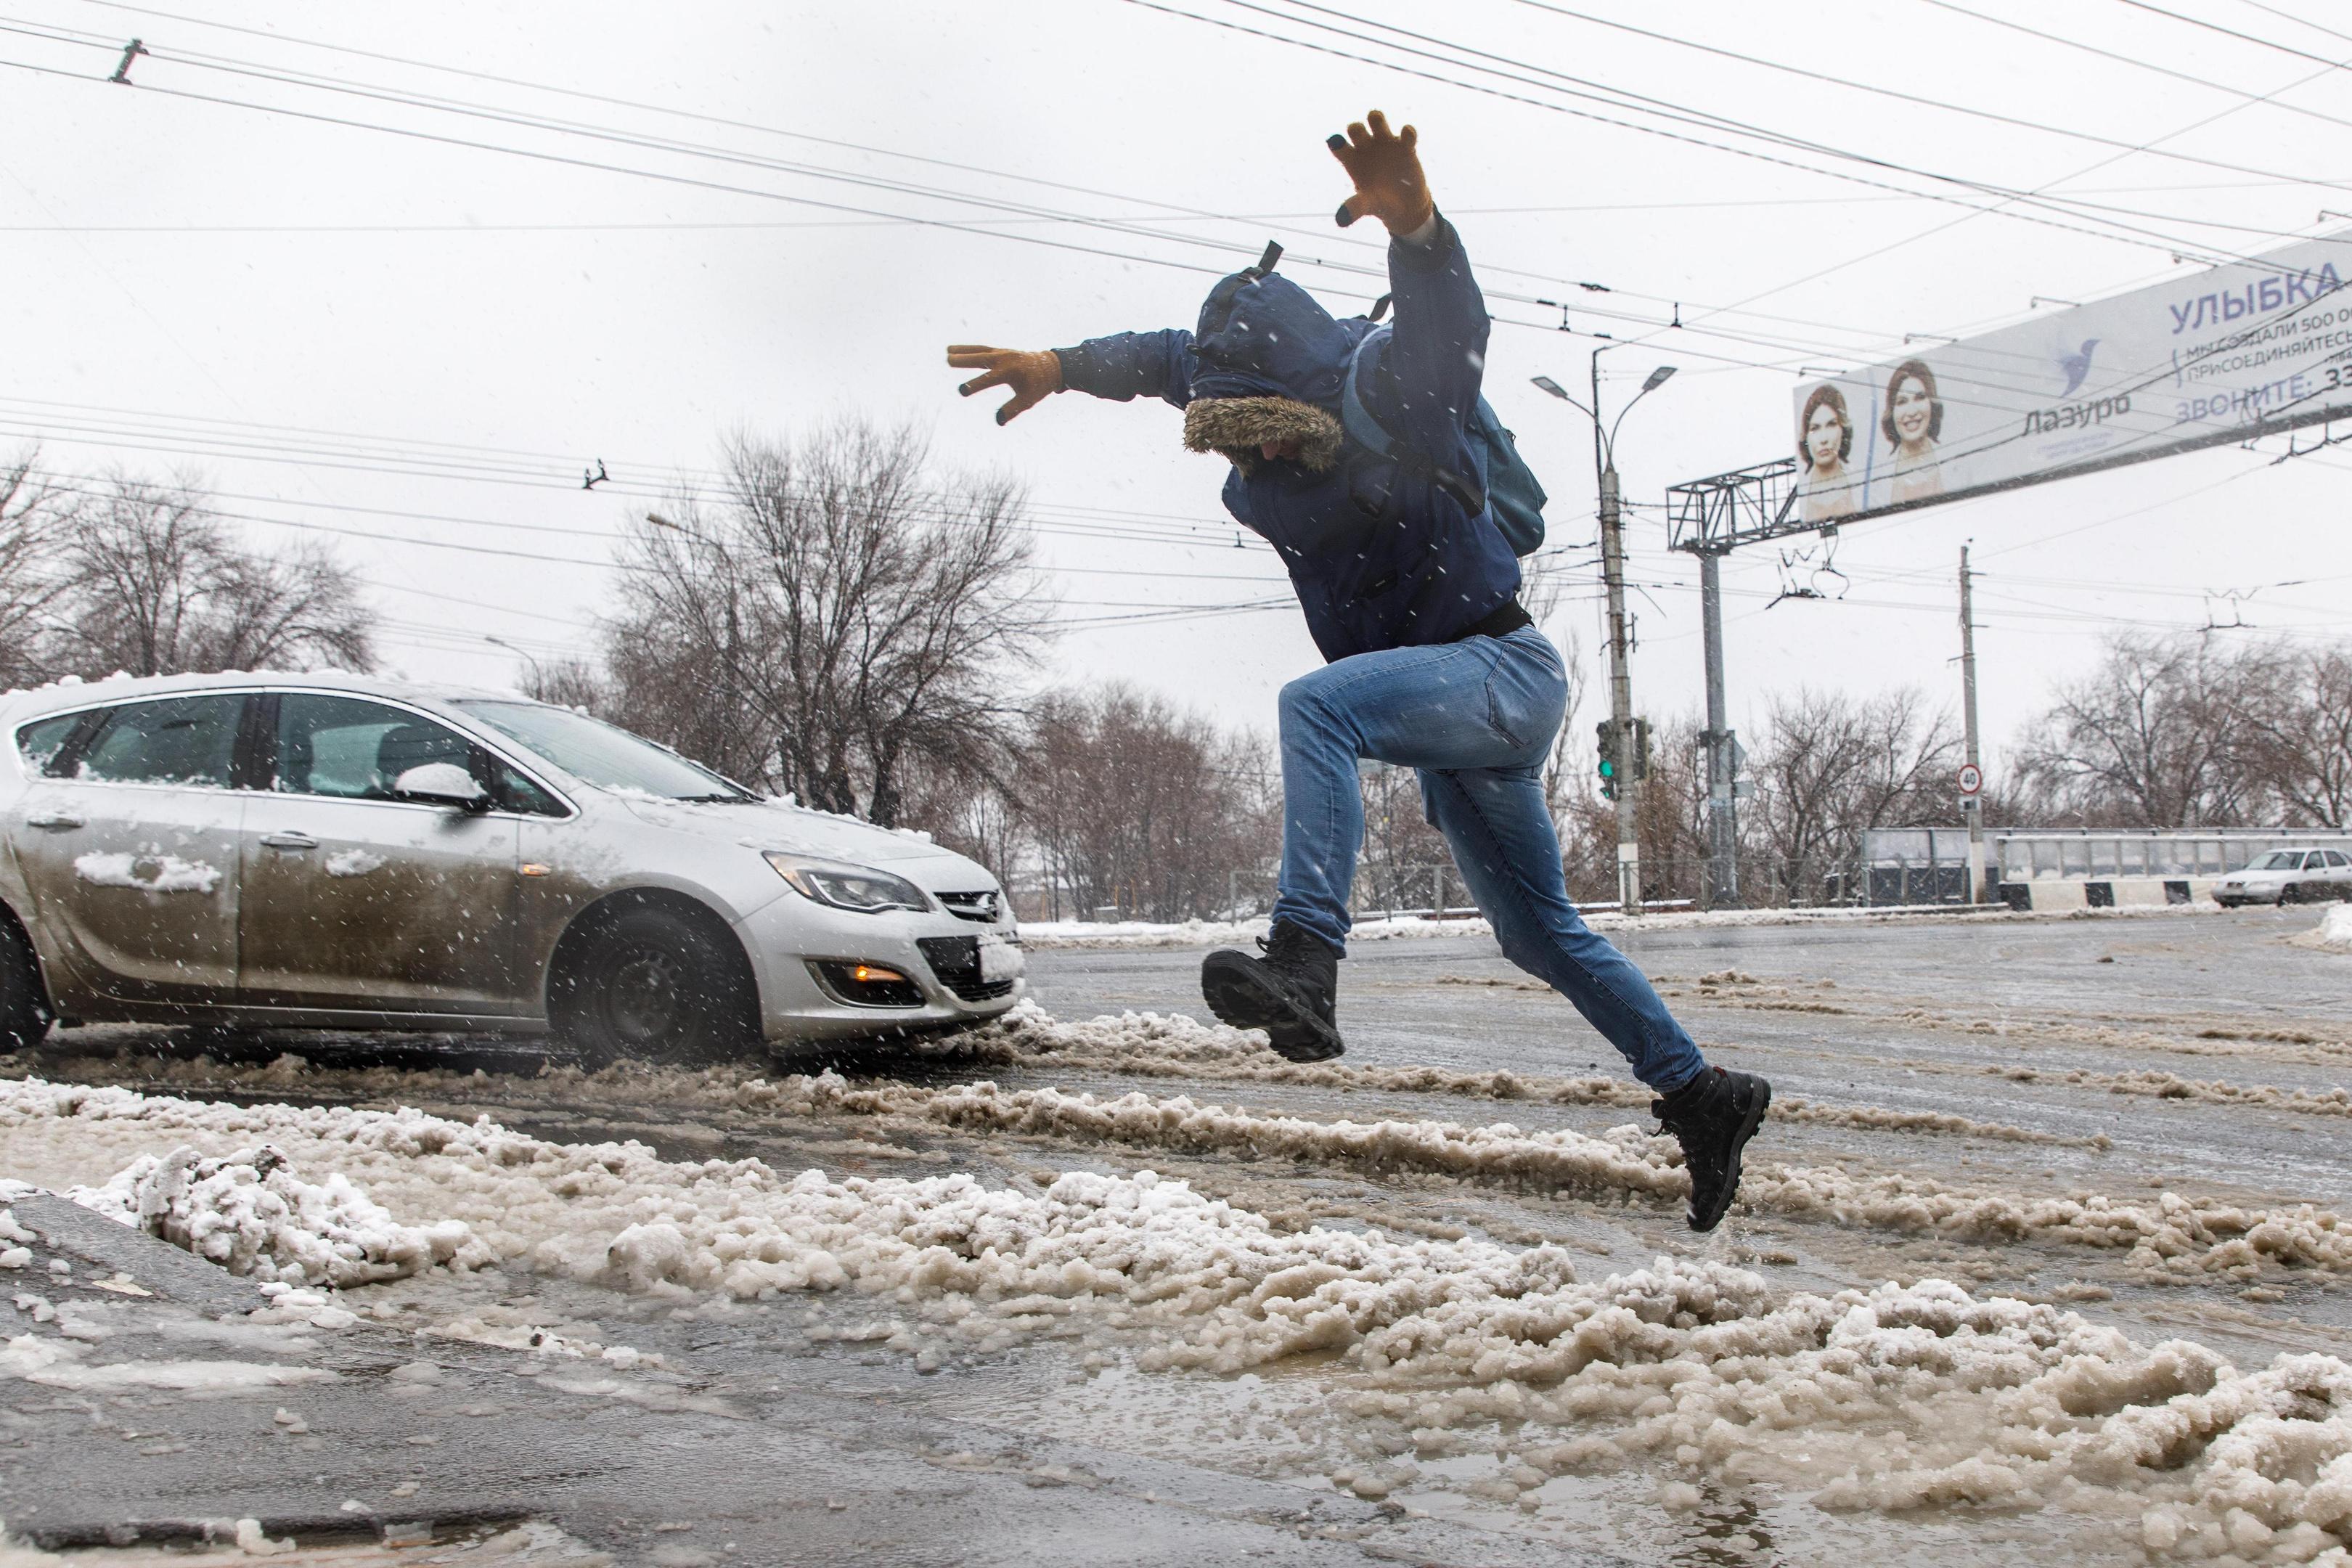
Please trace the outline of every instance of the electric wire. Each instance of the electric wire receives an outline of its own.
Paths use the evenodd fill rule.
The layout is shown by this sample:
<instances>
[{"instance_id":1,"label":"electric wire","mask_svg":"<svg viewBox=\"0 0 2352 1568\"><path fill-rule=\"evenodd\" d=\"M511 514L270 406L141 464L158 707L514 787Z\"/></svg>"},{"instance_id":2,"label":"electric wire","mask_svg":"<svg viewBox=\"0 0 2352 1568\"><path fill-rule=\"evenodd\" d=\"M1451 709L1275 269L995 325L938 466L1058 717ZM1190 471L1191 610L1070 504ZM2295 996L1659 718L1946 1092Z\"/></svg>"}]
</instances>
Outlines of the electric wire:
<instances>
[{"instance_id":1,"label":"electric wire","mask_svg":"<svg viewBox=\"0 0 2352 1568\"><path fill-rule=\"evenodd\" d=\"M1718 125L1764 142L1944 184L2012 204L2023 202L2055 212L2065 210L2061 201L1982 181L1929 171L1771 132L1695 111L1646 109L1641 104L1620 105L1588 93L1518 77L1496 68L1439 56L1384 41L1363 40L1338 27L1253 4L1251 0L1221 0L1228 6L1359 38L1370 47L1383 47L1570 97L1612 102L1612 106L1659 115L1672 122ZM1445 76L1379 57L1356 54L1324 44L1185 10L1156 0L1121 0L1125 4L1371 66L1615 126L1832 178L1897 191L1906 188L1844 171L1821 168L1749 148L1729 146L1676 132L1625 121ZM2112 233L2042 214L2009 211L2006 205L1984 206L1948 193L1927 193L1940 201L2081 234L2164 251L2191 253L2212 264L2255 259L2231 252L2215 252L2192 241L2144 229L2092 213L2077 215L2120 231Z\"/></svg>"}]
</instances>

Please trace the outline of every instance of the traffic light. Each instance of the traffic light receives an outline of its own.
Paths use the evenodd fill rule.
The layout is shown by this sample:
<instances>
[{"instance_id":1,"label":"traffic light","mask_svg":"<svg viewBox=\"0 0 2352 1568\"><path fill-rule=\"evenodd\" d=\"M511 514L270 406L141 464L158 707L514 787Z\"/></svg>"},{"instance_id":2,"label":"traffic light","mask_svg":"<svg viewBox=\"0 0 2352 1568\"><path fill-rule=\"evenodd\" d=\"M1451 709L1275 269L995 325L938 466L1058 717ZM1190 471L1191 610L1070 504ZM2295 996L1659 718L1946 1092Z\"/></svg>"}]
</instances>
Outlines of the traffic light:
<instances>
[{"instance_id":1,"label":"traffic light","mask_svg":"<svg viewBox=\"0 0 2352 1568\"><path fill-rule=\"evenodd\" d=\"M1614 719L1603 719L1595 726L1599 757L1599 773L1601 792L1604 799L1613 801L1618 797L1619 773L1617 760L1617 736L1616 724Z\"/></svg>"},{"instance_id":2,"label":"traffic light","mask_svg":"<svg viewBox=\"0 0 2352 1568\"><path fill-rule=\"evenodd\" d=\"M1645 781L1649 773L1650 727L1646 719L1637 717L1631 721L1633 730L1633 754L1629 762L1630 777L1636 782Z\"/></svg>"}]
</instances>

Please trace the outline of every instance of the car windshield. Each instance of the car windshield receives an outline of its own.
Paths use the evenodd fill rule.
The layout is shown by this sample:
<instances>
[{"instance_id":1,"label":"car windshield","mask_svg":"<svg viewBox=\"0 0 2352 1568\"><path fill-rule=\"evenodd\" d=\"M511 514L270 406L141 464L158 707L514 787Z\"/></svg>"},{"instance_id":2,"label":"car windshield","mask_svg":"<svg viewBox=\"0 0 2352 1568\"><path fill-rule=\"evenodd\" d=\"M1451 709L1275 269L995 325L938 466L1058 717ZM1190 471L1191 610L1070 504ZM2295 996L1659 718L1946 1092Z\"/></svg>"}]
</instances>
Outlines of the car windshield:
<instances>
[{"instance_id":1,"label":"car windshield","mask_svg":"<svg viewBox=\"0 0 2352 1568\"><path fill-rule=\"evenodd\" d=\"M730 781L637 735L582 713L541 703L507 700L462 700L457 705L470 715L590 784L676 800L747 802L760 798Z\"/></svg>"},{"instance_id":2,"label":"car windshield","mask_svg":"<svg viewBox=\"0 0 2352 1568\"><path fill-rule=\"evenodd\" d=\"M2251 864L2247 868L2251 870L2274 870L2300 868L2304 854L2299 851L2272 851Z\"/></svg>"}]
</instances>

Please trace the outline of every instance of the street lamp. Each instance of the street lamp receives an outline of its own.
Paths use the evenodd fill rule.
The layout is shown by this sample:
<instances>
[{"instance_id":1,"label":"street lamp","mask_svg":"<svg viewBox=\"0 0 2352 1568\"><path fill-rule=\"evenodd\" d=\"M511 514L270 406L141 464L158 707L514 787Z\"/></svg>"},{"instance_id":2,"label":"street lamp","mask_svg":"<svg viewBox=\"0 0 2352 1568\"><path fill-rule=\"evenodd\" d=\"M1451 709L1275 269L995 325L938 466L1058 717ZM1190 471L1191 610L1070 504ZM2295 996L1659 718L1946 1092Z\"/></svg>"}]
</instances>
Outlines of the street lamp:
<instances>
[{"instance_id":1,"label":"street lamp","mask_svg":"<svg viewBox=\"0 0 2352 1568\"><path fill-rule=\"evenodd\" d=\"M533 685L543 691L545 683L541 666L536 658L525 650L495 635L484 634L484 641L501 647L514 654L530 667Z\"/></svg>"},{"instance_id":2,"label":"street lamp","mask_svg":"<svg viewBox=\"0 0 2352 1568\"><path fill-rule=\"evenodd\" d=\"M1629 914L1641 912L1637 808L1638 784L1633 767L1635 751L1624 601L1624 559L1619 481L1613 458L1614 437L1633 406L1675 374L1677 367L1664 364L1654 369L1613 421L1603 422L1599 391L1598 363L1601 354L1620 343L1601 342L1591 353L1591 404L1580 402L1551 378L1540 375L1532 378L1534 385L1584 413L1592 421L1607 610L1612 716L1605 758L1616 783L1620 910Z\"/></svg>"}]
</instances>

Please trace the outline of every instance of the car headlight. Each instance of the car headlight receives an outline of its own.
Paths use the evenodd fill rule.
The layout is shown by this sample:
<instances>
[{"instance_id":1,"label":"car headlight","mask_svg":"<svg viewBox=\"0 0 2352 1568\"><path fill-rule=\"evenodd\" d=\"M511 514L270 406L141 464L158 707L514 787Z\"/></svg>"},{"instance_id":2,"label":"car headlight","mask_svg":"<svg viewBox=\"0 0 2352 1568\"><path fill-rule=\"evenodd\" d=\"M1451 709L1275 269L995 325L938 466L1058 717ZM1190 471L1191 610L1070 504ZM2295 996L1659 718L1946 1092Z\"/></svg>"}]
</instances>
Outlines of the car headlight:
<instances>
[{"instance_id":1,"label":"car headlight","mask_svg":"<svg viewBox=\"0 0 2352 1568\"><path fill-rule=\"evenodd\" d=\"M806 857L781 851L764 851L763 858L798 892L814 901L858 912L878 912L897 909L923 911L933 907L927 894L911 882L872 868Z\"/></svg>"}]
</instances>

